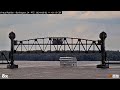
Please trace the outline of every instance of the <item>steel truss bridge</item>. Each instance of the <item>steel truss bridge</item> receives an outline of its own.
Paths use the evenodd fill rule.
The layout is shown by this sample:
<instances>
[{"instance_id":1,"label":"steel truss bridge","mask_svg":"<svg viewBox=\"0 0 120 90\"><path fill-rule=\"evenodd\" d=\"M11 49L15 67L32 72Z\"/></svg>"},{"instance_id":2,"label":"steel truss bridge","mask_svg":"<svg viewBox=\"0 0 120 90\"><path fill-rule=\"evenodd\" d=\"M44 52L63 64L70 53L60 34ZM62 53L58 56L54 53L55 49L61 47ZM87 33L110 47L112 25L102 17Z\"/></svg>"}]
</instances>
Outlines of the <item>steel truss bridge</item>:
<instances>
[{"instance_id":1,"label":"steel truss bridge","mask_svg":"<svg viewBox=\"0 0 120 90\"><path fill-rule=\"evenodd\" d=\"M101 41L99 40L91 40L78 38L62 37L47 37L45 38L38 38L25 40L17 41L19 40L14 40L14 44L15 48L14 47L14 52L18 51L22 52L23 51L31 52L29 51L38 51L38 50L42 52L42 53L47 52L53 52L51 51L60 52L65 52L70 51L71 53L76 52L76 51L80 53L81 52L85 52L85 53L98 51L101 52L101 47L100 49Z\"/></svg>"},{"instance_id":2,"label":"steel truss bridge","mask_svg":"<svg viewBox=\"0 0 120 90\"><path fill-rule=\"evenodd\" d=\"M109 68L109 64L120 64L120 63L112 62L108 62L110 61L106 60L107 55L106 57L105 44L105 40L107 36L108 35L104 32L101 32L99 35L100 40L93 40L77 38L63 37L53 37L39 38L23 40L14 40L16 36L14 32L10 32L9 35L9 37L11 41L11 50L9 54L9 60L6 59L9 64L9 65L6 67L11 69L16 68L18 68L18 65L15 65L14 62L14 54L16 53L20 53L25 52L27 53L35 51L36 52L47 53L47 52L51 53L54 52L58 53L62 52L79 53L94 53L96 52L101 53L101 64L97 65L97 68ZM4 54L2 54L5 58L6 58ZM9 61L11 62L8 62Z\"/></svg>"}]
</instances>

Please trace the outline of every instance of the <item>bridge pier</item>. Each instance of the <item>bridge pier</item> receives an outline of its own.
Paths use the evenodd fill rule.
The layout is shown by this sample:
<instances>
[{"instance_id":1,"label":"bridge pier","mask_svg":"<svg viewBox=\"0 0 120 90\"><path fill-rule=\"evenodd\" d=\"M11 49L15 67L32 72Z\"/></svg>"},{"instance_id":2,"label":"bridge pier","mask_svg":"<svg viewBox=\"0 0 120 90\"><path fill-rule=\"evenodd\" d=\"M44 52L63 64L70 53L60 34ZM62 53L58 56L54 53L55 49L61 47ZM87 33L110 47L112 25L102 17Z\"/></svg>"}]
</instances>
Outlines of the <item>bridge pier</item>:
<instances>
[{"instance_id":1,"label":"bridge pier","mask_svg":"<svg viewBox=\"0 0 120 90\"><path fill-rule=\"evenodd\" d=\"M15 65L14 62L14 45L15 33L14 32L10 32L9 35L9 37L11 41L11 45L10 58L9 58L11 62L9 63L11 64L7 65L7 68L11 69L18 68L18 65Z\"/></svg>"}]
</instances>

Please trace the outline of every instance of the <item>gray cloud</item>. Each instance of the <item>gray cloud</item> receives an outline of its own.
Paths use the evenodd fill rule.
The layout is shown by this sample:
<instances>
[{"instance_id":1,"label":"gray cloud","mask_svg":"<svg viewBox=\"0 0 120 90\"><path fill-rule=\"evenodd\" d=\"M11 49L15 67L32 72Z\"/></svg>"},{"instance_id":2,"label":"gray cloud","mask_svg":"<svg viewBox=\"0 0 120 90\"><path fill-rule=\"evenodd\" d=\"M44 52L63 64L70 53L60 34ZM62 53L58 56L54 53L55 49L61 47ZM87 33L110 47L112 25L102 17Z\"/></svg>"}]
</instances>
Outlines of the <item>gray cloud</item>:
<instances>
[{"instance_id":1,"label":"gray cloud","mask_svg":"<svg viewBox=\"0 0 120 90\"><path fill-rule=\"evenodd\" d=\"M91 12L86 12L82 11L84 12L63 12L63 14L57 15L37 14L35 15L13 15L9 14L5 15L0 15L0 50L3 49L9 49L10 41L8 37L8 33L13 30L16 34L16 39L20 39L18 40L24 39L40 37L54 36L58 36L75 37L85 38L94 39L99 39L99 33L103 31L107 32L108 36L108 37L106 40L107 49L119 49L120 43L118 41L120 37L120 15L119 17L120 12L95 12L97 11Z\"/></svg>"}]
</instances>

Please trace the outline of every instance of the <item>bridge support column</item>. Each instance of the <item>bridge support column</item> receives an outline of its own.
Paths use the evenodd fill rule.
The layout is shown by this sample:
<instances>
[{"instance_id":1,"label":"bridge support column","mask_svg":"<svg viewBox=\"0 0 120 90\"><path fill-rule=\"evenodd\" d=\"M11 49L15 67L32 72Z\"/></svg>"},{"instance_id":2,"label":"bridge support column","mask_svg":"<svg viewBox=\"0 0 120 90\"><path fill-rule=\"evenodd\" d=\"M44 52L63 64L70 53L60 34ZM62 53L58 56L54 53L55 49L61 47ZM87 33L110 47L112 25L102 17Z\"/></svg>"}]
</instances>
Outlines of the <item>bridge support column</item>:
<instances>
[{"instance_id":1,"label":"bridge support column","mask_svg":"<svg viewBox=\"0 0 120 90\"><path fill-rule=\"evenodd\" d=\"M106 64L105 60L106 62L106 57L105 44L105 39L107 36L108 35L104 32L102 32L102 34L101 32L99 36L101 40L101 55L102 59L101 60L101 64L96 66L98 67L96 68L109 68L109 64Z\"/></svg>"},{"instance_id":2,"label":"bridge support column","mask_svg":"<svg viewBox=\"0 0 120 90\"><path fill-rule=\"evenodd\" d=\"M11 69L18 68L18 65L15 65L14 62L14 44L15 34L16 33L13 32L9 33L9 37L11 40L11 45L10 58L9 58L11 62L9 63L11 64L7 65L7 68Z\"/></svg>"}]
</instances>

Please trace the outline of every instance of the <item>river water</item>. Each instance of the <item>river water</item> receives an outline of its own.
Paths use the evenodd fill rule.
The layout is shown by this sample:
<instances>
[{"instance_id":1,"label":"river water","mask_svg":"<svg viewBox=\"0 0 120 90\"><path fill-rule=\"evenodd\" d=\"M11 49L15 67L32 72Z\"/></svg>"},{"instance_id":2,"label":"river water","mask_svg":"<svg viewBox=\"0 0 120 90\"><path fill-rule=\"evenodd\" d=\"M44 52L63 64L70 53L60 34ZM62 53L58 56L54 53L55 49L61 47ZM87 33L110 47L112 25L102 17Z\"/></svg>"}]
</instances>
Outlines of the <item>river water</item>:
<instances>
[{"instance_id":1,"label":"river water","mask_svg":"<svg viewBox=\"0 0 120 90\"><path fill-rule=\"evenodd\" d=\"M25 61L15 61L14 63L20 66L19 67L19 68L26 67L34 67L47 66L60 66L60 61L27 61L23 60ZM77 61L77 66L95 66L102 63L100 62L102 61ZM0 64L0 67L6 67L6 65L4 64ZM118 65L110 65L113 66L119 66L120 68L120 64L116 64Z\"/></svg>"}]
</instances>

